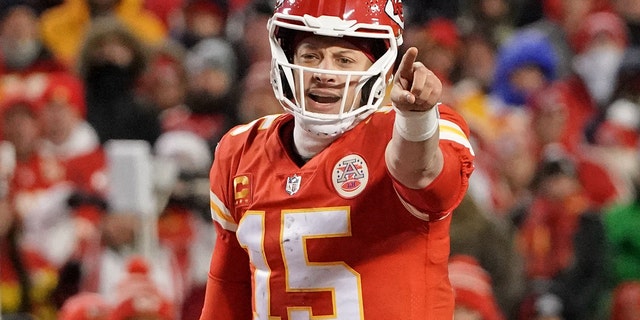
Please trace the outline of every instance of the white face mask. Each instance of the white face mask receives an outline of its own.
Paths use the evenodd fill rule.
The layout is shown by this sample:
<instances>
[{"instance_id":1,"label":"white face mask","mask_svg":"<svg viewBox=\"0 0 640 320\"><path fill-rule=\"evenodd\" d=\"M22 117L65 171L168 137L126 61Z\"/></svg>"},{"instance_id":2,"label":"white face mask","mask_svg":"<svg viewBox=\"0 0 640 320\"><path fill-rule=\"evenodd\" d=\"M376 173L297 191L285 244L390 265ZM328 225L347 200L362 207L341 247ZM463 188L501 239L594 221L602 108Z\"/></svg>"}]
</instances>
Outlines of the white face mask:
<instances>
[{"instance_id":1,"label":"white face mask","mask_svg":"<svg viewBox=\"0 0 640 320\"><path fill-rule=\"evenodd\" d=\"M618 69L624 55L624 51L619 48L611 46L601 46L592 48L587 51L575 56L573 60L573 66L576 73L582 78L595 101L599 104L606 103L611 96L616 85L616 80Z\"/></svg>"}]
</instances>

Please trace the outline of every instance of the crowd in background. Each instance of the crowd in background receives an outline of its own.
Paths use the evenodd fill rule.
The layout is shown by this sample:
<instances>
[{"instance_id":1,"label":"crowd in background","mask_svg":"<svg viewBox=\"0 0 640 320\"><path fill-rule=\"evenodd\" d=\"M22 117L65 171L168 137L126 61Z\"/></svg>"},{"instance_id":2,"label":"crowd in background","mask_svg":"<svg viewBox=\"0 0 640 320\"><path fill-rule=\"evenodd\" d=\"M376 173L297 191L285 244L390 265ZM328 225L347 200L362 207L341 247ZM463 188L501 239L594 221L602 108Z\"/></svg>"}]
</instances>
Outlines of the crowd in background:
<instances>
[{"instance_id":1,"label":"crowd in background","mask_svg":"<svg viewBox=\"0 0 640 320\"><path fill-rule=\"evenodd\" d=\"M276 1L260 0L4 0L0 1L0 299L3 320L12 319L197 319L201 310L211 251L216 237L209 214L207 174L217 140L232 126L282 111L269 82L271 56L266 25ZM640 320L640 0L404 0L405 33L402 50L414 46L420 50L418 59L439 76L444 85L443 101L462 113L469 125L477 162L467 196L452 217L450 279L456 293L456 320L601 320ZM137 245L146 220L138 213L115 211L109 202L108 145L115 140L135 140L147 143L154 157L172 162L177 170L167 193L162 195L153 229L157 237L156 253L144 256Z\"/></svg>"}]
</instances>

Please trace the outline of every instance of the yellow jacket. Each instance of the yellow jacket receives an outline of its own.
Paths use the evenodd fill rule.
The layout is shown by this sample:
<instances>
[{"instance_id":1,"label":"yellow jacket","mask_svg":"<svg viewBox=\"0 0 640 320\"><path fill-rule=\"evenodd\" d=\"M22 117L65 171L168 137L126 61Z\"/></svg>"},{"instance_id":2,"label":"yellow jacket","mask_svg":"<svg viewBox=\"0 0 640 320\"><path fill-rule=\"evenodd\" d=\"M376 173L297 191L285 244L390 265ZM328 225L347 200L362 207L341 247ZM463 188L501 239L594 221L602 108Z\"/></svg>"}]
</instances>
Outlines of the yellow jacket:
<instances>
[{"instance_id":1,"label":"yellow jacket","mask_svg":"<svg viewBox=\"0 0 640 320\"><path fill-rule=\"evenodd\" d=\"M56 56L70 66L74 64L91 21L87 0L65 0L65 2L44 12L41 16L41 31L43 42L52 52ZM146 44L155 45L161 43L167 37L167 30L161 20L150 11L144 9L142 0L121 0L115 11L115 15L137 36Z\"/></svg>"}]
</instances>

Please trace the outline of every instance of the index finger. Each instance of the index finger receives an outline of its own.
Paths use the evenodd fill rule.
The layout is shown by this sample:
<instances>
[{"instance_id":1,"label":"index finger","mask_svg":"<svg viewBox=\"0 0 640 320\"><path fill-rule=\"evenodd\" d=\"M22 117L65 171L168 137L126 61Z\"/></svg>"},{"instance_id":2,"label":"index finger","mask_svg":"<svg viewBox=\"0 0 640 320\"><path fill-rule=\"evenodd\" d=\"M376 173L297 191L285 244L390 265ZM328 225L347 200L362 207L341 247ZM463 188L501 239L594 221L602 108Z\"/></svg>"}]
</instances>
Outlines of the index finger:
<instances>
[{"instance_id":1,"label":"index finger","mask_svg":"<svg viewBox=\"0 0 640 320\"><path fill-rule=\"evenodd\" d=\"M413 75L413 65L416 60L418 52L417 48L411 46L405 53L402 58L397 71L400 77L407 79L411 79Z\"/></svg>"}]
</instances>

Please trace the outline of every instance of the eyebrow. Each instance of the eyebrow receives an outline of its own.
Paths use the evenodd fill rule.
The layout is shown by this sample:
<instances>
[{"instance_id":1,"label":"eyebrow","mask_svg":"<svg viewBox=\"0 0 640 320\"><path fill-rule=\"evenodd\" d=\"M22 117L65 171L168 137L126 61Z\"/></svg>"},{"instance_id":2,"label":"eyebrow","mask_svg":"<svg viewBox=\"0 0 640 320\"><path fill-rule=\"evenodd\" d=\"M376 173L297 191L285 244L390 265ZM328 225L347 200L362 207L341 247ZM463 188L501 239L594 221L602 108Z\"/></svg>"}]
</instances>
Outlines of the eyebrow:
<instances>
[{"instance_id":1,"label":"eyebrow","mask_svg":"<svg viewBox=\"0 0 640 320\"><path fill-rule=\"evenodd\" d=\"M353 54L362 51L356 48L350 49L352 48L343 48L336 52L331 52L334 54L342 54L340 55L349 54ZM306 49L311 50L319 50L322 48L321 47L310 43L306 43L299 46L298 50L306 48Z\"/></svg>"}]
</instances>

